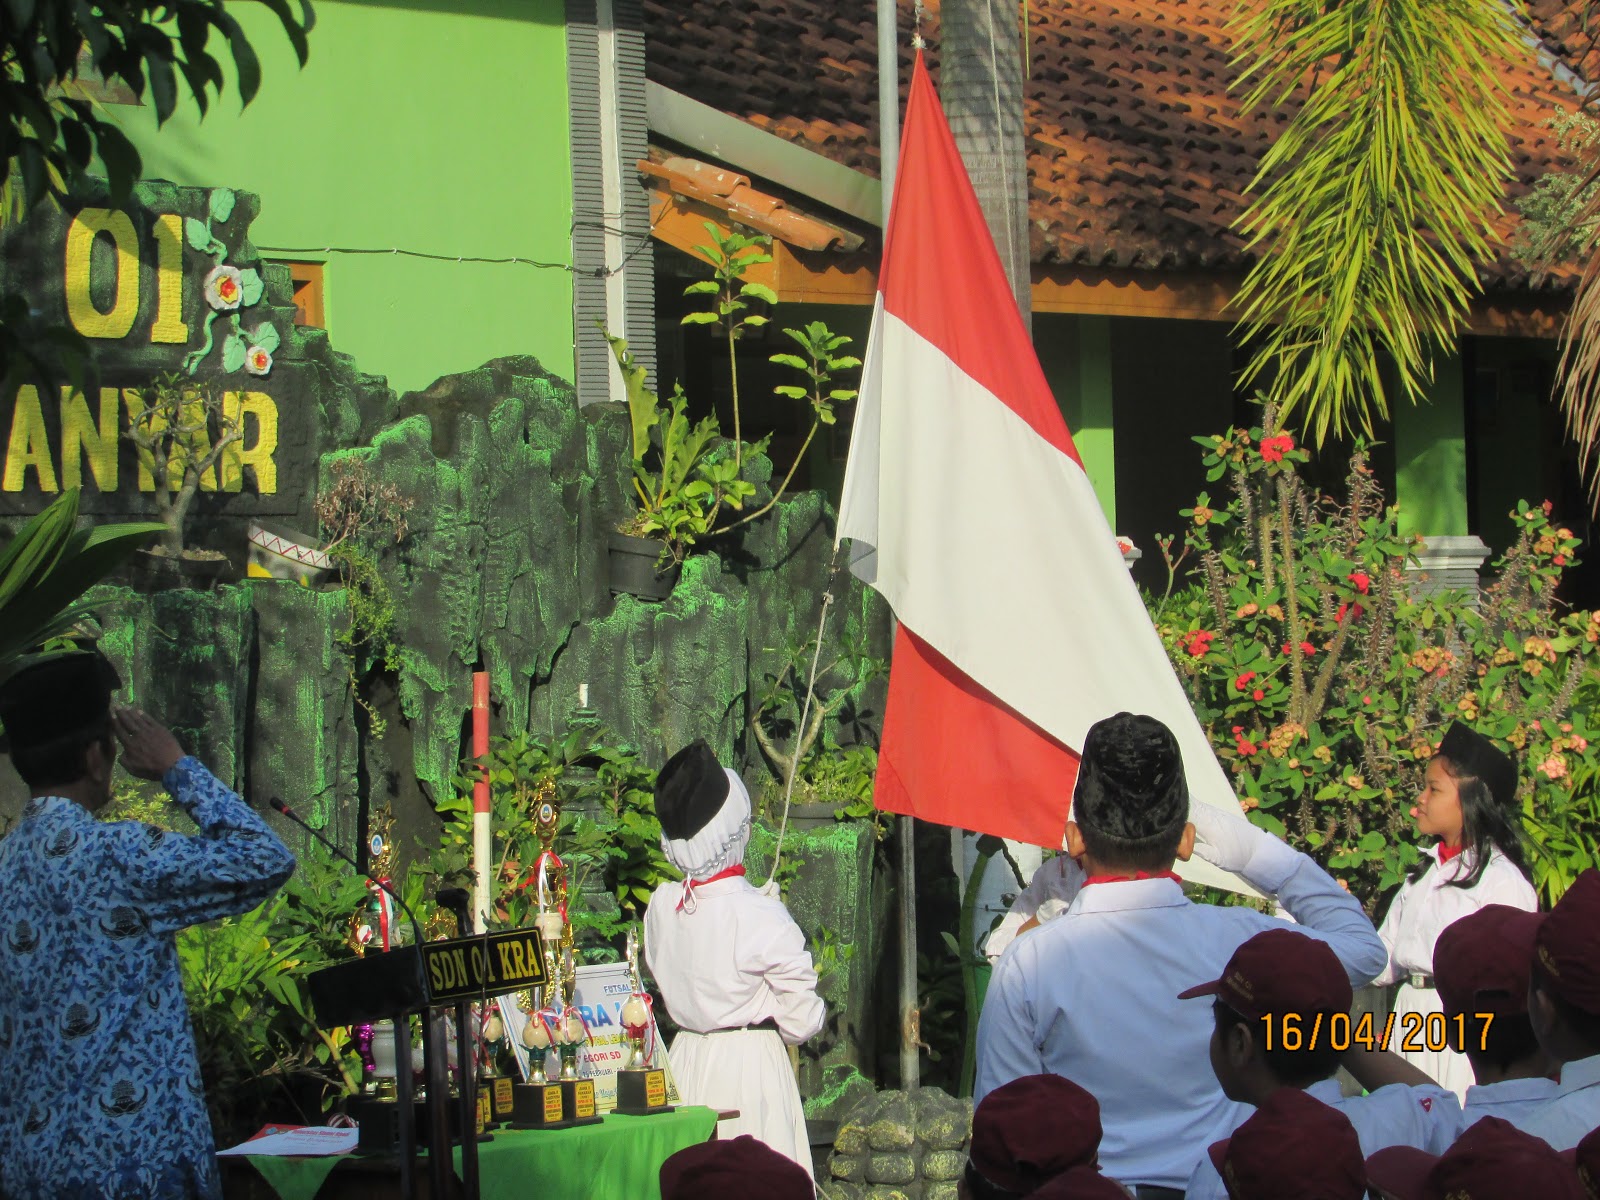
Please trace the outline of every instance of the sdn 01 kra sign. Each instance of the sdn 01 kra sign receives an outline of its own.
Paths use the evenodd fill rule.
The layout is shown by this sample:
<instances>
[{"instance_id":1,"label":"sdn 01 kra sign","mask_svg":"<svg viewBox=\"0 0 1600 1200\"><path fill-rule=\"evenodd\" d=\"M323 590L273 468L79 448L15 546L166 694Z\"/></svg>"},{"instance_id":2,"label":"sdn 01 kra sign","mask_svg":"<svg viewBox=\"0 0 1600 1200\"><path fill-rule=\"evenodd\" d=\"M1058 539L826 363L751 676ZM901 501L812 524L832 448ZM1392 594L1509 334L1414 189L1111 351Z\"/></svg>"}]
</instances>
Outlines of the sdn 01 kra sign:
<instances>
[{"instance_id":1,"label":"sdn 01 kra sign","mask_svg":"<svg viewBox=\"0 0 1600 1200\"><path fill-rule=\"evenodd\" d=\"M315 459L316 383L314 366L299 358L286 270L269 281L246 237L256 201L232 192L143 183L125 209L89 204L75 210L41 208L0 235L0 288L25 296L41 322L73 329L90 343L92 357L84 388L43 389L35 382L15 378L0 401L0 513L35 513L64 488L82 487L85 511L124 514L151 512L158 480L126 435L156 380L165 374L208 388L218 399L212 425L196 437L204 444L235 425L243 431L200 482L200 509L242 515L295 513L311 485Z\"/></svg>"}]
</instances>

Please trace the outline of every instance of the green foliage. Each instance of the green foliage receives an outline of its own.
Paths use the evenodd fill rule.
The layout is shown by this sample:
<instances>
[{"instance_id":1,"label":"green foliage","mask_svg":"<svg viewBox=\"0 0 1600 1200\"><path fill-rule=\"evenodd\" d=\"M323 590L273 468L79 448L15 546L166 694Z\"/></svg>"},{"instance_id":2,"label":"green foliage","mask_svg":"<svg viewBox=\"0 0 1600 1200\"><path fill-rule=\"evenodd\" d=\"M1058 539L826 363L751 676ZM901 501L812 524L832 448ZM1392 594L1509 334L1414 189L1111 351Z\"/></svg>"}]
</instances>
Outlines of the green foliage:
<instances>
[{"instance_id":1,"label":"green foliage","mask_svg":"<svg viewBox=\"0 0 1600 1200\"><path fill-rule=\"evenodd\" d=\"M605 732L579 728L549 742L529 733L492 738L486 761L490 786L494 865L494 920L510 928L528 924L538 907L531 874L540 849L529 815L541 790L553 785L562 808L556 847L569 869L569 894L574 896L597 873L617 902L618 914L593 912L576 903L571 910L575 938L592 958L611 954L603 945L616 939L630 923L641 918L654 887L675 876L660 849L660 826L654 815L653 792L655 773L631 747L608 744ZM472 791L480 776L477 764L468 762L454 780L456 795L439 806L446 823L430 872L445 878L464 882L470 877Z\"/></svg>"},{"instance_id":2,"label":"green foliage","mask_svg":"<svg viewBox=\"0 0 1600 1200\"><path fill-rule=\"evenodd\" d=\"M6 68L0 75L0 111L7 115L0 137L4 179L18 167L28 205L48 194L63 197L98 167L107 177L115 204L123 202L142 169L140 154L115 121L98 111L85 86L92 77L129 89L141 102L147 97L162 125L178 107L179 75L202 115L226 87L222 61L214 52L213 34L219 35L232 62L241 106L250 104L260 88L261 72L257 55L223 0L127 0L117 5L72 3L67 0L9 0L0 14L0 53ZM307 36L315 17L308 0L300 0L298 18L287 0L262 0L279 19L302 67L308 58Z\"/></svg>"},{"instance_id":3,"label":"green foliage","mask_svg":"<svg viewBox=\"0 0 1600 1200\"><path fill-rule=\"evenodd\" d=\"M1425 594L1405 572L1416 542L1401 536L1360 447L1352 458L1343 501L1311 493L1297 473L1308 455L1277 428L1269 409L1263 426L1200 439L1211 480L1227 480L1229 499L1183 510L1189 524L1181 551L1173 553L1174 538L1159 538L1173 581L1151 614L1213 746L1255 822L1298 843L1350 886L1373 909L1419 857L1408 812L1427 760L1451 720L1458 718L1517 750L1522 764L1520 802L1535 848L1535 884L1552 901L1595 855L1599 718L1593 701L1600 693L1600 614L1561 612L1555 587L1576 560L1577 538L1549 520L1549 505L1518 508L1518 542L1492 566L1496 578L1477 601L1460 591ZM1193 555L1195 582L1176 588L1179 568Z\"/></svg>"},{"instance_id":4,"label":"green foliage","mask_svg":"<svg viewBox=\"0 0 1600 1200\"><path fill-rule=\"evenodd\" d=\"M20 656L39 647L54 647L92 614L92 608L79 600L89 588L105 579L135 548L163 531L163 525L148 522L110 525L78 530L79 489L69 489L25 525L0 551L0 679L12 670Z\"/></svg>"},{"instance_id":5,"label":"green foliage","mask_svg":"<svg viewBox=\"0 0 1600 1200\"><path fill-rule=\"evenodd\" d=\"M195 382L174 371L156 376L150 387L129 395L129 424L122 436L134 445L140 464L155 480L167 482L153 491L163 528L162 551L175 558L184 551L184 534L189 506L206 478L216 485L215 472L224 465L227 448L244 437L243 419L228 412L222 392L210 383Z\"/></svg>"},{"instance_id":6,"label":"green foliage","mask_svg":"<svg viewBox=\"0 0 1600 1200\"><path fill-rule=\"evenodd\" d=\"M835 353L852 340L833 333L822 321L783 331L803 353L772 355L770 361L802 372L806 385L778 385L776 394L809 403L813 413L812 425L788 470L765 505L729 523L717 525L724 505L738 513L757 489L744 475L745 453L764 454L769 438L747 448L742 439L736 342L746 330L766 324L769 318L752 310L752 302L775 304L778 299L769 287L744 280L749 267L770 262L769 237L722 231L707 221L713 244L695 247L712 267L713 277L690 284L684 294L708 297L705 307L684 316L683 324L715 325L726 333L734 426L730 445L722 446L720 424L712 413L691 425L687 413L688 400L677 383L666 406L646 385L646 371L633 360L626 340L606 333L624 382L630 414L633 477L640 508L619 530L634 536L659 538L663 543L662 562L678 563L698 540L737 528L767 513L787 489L821 425L836 423L835 405L856 398L854 389L833 386L835 374L860 367L859 359Z\"/></svg>"},{"instance_id":7,"label":"green foliage","mask_svg":"<svg viewBox=\"0 0 1600 1200\"><path fill-rule=\"evenodd\" d=\"M348 954L342 947L348 918L366 899L365 887L342 868L303 858L294 878L273 899L249 913L184 930L177 938L177 950L215 1133L220 1145L253 1134L264 1114L276 1113L313 1124L339 1095L356 1090L361 1067L350 1048L347 1030L320 1030L309 1005L306 976Z\"/></svg>"},{"instance_id":8,"label":"green foliage","mask_svg":"<svg viewBox=\"0 0 1600 1200\"><path fill-rule=\"evenodd\" d=\"M1600 157L1600 120L1582 111L1556 113L1549 121L1560 155L1576 164L1574 170L1553 170L1541 176L1527 194L1514 201L1523 218L1510 244L1513 257L1530 272L1543 273L1558 265L1582 265L1593 243L1598 221L1592 207L1600 193L1600 181L1592 172Z\"/></svg>"},{"instance_id":9,"label":"green foliage","mask_svg":"<svg viewBox=\"0 0 1600 1200\"><path fill-rule=\"evenodd\" d=\"M1432 378L1432 355L1451 350L1477 286L1475 264L1488 259L1504 187L1511 174L1500 64L1524 53L1510 6L1455 1L1426 5L1397 0L1360 0L1321 6L1300 0L1270 0L1238 7L1233 26L1248 109L1297 110L1262 159L1240 226L1258 260L1239 291L1242 339L1253 354L1243 380L1264 382L1284 418L1294 415L1319 445L1329 433L1370 433L1373 415L1386 416L1385 376L1390 366L1403 401L1421 400Z\"/></svg>"}]
</instances>

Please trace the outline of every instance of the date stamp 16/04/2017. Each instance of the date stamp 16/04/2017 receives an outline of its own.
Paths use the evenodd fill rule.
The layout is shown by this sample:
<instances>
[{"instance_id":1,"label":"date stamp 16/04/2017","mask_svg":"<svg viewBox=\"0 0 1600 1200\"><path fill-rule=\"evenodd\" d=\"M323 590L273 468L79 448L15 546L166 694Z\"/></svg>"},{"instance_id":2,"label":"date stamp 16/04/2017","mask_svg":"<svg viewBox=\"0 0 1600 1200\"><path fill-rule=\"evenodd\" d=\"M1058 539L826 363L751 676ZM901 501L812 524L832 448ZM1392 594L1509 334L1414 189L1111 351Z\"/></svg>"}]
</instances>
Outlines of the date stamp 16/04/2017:
<instances>
[{"instance_id":1,"label":"date stamp 16/04/2017","mask_svg":"<svg viewBox=\"0 0 1600 1200\"><path fill-rule=\"evenodd\" d=\"M1341 1053L1356 1047L1371 1051L1427 1052L1486 1050L1488 1035L1495 1015L1488 1012L1447 1016L1442 1013L1391 1013L1380 1023L1369 1011L1356 1018L1344 1013L1288 1013L1268 1014L1259 1018L1266 1028L1266 1052L1330 1050Z\"/></svg>"}]
</instances>

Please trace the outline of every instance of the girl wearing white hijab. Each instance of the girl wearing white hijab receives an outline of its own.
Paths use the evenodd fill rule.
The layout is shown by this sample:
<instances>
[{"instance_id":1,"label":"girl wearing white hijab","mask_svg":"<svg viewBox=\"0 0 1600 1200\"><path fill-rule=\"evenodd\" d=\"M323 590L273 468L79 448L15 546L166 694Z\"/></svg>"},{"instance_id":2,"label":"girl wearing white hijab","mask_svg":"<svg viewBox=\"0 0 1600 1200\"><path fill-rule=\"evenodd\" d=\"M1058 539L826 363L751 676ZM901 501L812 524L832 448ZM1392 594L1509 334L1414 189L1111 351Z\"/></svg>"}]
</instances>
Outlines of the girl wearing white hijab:
<instances>
[{"instance_id":1,"label":"girl wearing white hijab","mask_svg":"<svg viewBox=\"0 0 1600 1200\"><path fill-rule=\"evenodd\" d=\"M802 933L779 898L749 884L742 861L750 833L751 809L748 793L736 773L721 766L707 744L701 739L673 756L658 775L655 798L665 856L686 878L658 886L645 913L645 956L670 1016L680 1029L668 1054L682 1100L720 1110L738 1110L740 1116L719 1126L719 1139L750 1134L812 1172L809 1146L796 1078L784 1045L800 1045L823 1028L825 1007L816 992L817 976Z\"/></svg>"}]
</instances>

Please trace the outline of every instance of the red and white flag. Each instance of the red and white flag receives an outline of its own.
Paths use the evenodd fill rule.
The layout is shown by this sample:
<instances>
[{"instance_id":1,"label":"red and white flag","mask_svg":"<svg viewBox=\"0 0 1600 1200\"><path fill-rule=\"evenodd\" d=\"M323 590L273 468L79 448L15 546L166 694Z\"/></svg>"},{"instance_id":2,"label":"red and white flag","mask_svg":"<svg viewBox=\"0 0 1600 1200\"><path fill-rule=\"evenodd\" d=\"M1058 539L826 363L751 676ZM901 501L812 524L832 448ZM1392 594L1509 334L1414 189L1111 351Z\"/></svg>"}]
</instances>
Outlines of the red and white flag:
<instances>
[{"instance_id":1,"label":"red and white flag","mask_svg":"<svg viewBox=\"0 0 1600 1200\"><path fill-rule=\"evenodd\" d=\"M837 537L852 539L852 572L887 598L898 618L875 798L880 809L1053 848L1061 843L1085 732L1098 720L1123 710L1155 716L1171 727L1181 746L1194 799L1238 810L1232 788L1207 742L1133 583L1037 359L920 52L916 61L843 492ZM1237 881L1196 860L1180 866L1186 878L1237 888Z\"/></svg>"}]
</instances>

